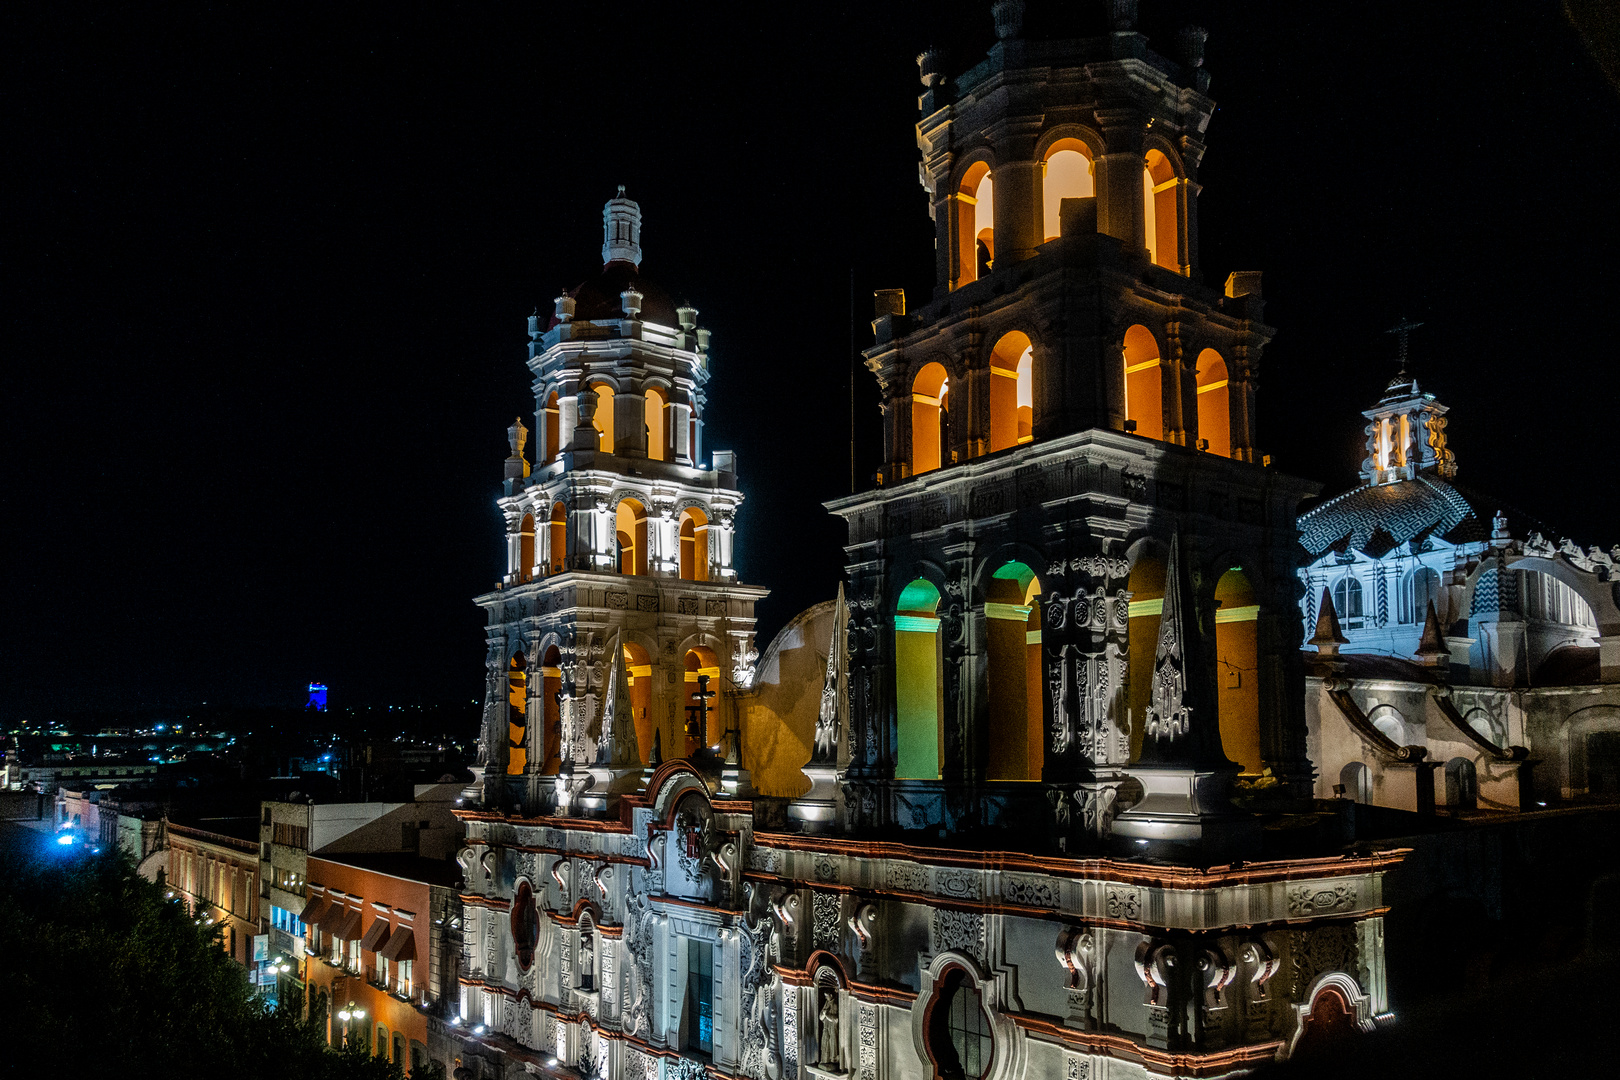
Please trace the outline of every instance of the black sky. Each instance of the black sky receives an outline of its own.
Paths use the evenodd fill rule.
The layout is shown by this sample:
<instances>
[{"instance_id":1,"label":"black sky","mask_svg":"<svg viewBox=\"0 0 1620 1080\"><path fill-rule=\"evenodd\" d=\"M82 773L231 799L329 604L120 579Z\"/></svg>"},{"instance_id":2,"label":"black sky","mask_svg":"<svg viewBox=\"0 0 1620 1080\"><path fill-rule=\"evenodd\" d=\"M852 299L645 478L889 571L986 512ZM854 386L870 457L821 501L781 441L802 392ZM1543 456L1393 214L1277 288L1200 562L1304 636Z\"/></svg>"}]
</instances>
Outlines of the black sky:
<instances>
[{"instance_id":1,"label":"black sky","mask_svg":"<svg viewBox=\"0 0 1620 1080\"><path fill-rule=\"evenodd\" d=\"M842 535L819 502L846 492L851 272L863 347L872 288L903 286L918 300L932 289L932 229L916 176L916 52L932 42L952 47L960 71L992 42L988 2L733 7L626 3L609 5L394 5L362 15L273 5L8 5L0 18L4 57L3 433L0 440L0 725L67 709L298 702L304 681L328 681L335 705L463 701L482 692L482 616L469 602L505 569L496 497L510 418L530 413L524 317L599 266L601 205L621 182L644 209L645 273L697 307L714 336L708 446L738 451L745 493L738 561L744 579L776 590L761 607L763 642L794 613L833 591ZM1427 323L1412 342L1419 377L1450 406L1461 480L1559 524L1581 543L1618 543L1614 312L1619 103L1554 3L1143 4L1144 28L1166 52L1183 22L1207 25L1215 114L1201 177L1203 277L1218 285L1232 269L1264 269L1268 321L1280 329L1262 370L1261 443L1279 467L1345 489L1361 459L1360 416L1393 372L1387 327L1403 314ZM876 467L876 387L863 370L856 381L861 476Z\"/></svg>"}]
</instances>

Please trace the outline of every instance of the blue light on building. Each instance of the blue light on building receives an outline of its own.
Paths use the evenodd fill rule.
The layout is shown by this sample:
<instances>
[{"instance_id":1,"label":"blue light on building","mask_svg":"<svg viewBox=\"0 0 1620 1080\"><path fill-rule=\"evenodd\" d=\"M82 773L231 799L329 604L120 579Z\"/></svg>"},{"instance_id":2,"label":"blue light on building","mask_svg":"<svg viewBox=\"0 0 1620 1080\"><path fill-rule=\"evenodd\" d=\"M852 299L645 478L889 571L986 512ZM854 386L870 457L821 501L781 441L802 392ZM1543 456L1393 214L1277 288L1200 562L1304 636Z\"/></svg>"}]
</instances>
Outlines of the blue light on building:
<instances>
[{"instance_id":1,"label":"blue light on building","mask_svg":"<svg viewBox=\"0 0 1620 1080\"><path fill-rule=\"evenodd\" d=\"M327 711L327 688L324 684L312 683L308 687L309 696L305 707L317 711Z\"/></svg>"}]
</instances>

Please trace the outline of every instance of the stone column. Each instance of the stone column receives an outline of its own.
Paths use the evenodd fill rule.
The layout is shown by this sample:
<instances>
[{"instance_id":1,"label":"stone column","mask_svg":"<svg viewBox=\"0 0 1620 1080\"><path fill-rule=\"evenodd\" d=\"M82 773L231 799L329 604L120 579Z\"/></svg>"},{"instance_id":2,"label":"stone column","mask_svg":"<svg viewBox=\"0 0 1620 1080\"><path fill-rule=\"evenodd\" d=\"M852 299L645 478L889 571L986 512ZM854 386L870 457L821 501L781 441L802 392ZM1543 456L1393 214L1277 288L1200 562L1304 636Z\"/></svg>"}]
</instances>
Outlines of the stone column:
<instances>
[{"instance_id":1,"label":"stone column","mask_svg":"<svg viewBox=\"0 0 1620 1080\"><path fill-rule=\"evenodd\" d=\"M995 265L999 268L1030 258L1044 238L1040 234L1044 228L1044 215L1041 200L1041 163L1031 160L1015 160L999 165L993 172L994 197Z\"/></svg>"},{"instance_id":2,"label":"stone column","mask_svg":"<svg viewBox=\"0 0 1620 1080\"><path fill-rule=\"evenodd\" d=\"M680 464L691 465L694 460L693 449L690 438L691 405L684 402L676 402L671 404L669 411L672 427L671 433L673 450L672 455L674 461Z\"/></svg>"},{"instance_id":3,"label":"stone column","mask_svg":"<svg viewBox=\"0 0 1620 1080\"><path fill-rule=\"evenodd\" d=\"M1143 193L1142 189L1144 164L1143 135L1143 116L1134 108L1096 109L1096 116L1109 152L1098 156L1095 163L1098 199L1098 230L1122 241L1130 253L1145 253Z\"/></svg>"}]
</instances>

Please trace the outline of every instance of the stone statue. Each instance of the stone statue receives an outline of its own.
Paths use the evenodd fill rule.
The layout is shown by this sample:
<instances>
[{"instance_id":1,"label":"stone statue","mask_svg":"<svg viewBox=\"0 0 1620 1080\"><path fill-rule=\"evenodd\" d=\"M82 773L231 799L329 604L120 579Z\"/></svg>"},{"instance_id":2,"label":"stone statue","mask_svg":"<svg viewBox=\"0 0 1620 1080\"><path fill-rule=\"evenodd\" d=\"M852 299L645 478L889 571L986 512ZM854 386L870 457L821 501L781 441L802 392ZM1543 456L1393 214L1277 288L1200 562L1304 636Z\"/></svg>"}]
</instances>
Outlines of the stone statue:
<instances>
[{"instance_id":1,"label":"stone statue","mask_svg":"<svg viewBox=\"0 0 1620 1080\"><path fill-rule=\"evenodd\" d=\"M835 989L825 992L824 1000L819 1011L819 1066L830 1071L843 1072L838 1001L838 994Z\"/></svg>"},{"instance_id":2,"label":"stone statue","mask_svg":"<svg viewBox=\"0 0 1620 1080\"><path fill-rule=\"evenodd\" d=\"M587 990L594 989L594 935L587 931L581 934L579 950L579 962L580 984L581 988Z\"/></svg>"}]
</instances>

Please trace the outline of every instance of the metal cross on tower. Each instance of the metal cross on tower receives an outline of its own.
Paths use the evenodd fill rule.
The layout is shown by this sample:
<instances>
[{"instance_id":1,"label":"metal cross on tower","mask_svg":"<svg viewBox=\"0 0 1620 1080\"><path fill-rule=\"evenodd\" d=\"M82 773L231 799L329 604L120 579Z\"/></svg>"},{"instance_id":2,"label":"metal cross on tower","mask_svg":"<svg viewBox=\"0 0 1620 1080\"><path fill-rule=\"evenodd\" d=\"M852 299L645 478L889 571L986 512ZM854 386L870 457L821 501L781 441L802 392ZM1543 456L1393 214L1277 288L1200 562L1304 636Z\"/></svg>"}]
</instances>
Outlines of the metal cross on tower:
<instances>
[{"instance_id":1,"label":"metal cross on tower","mask_svg":"<svg viewBox=\"0 0 1620 1080\"><path fill-rule=\"evenodd\" d=\"M689 738L696 740L699 746L703 745L707 735L707 723L708 701L715 698L717 694L709 689L710 676L700 674L697 679L698 687L691 695L695 703L686 706L687 717L686 732Z\"/></svg>"},{"instance_id":2,"label":"metal cross on tower","mask_svg":"<svg viewBox=\"0 0 1620 1080\"><path fill-rule=\"evenodd\" d=\"M1385 332L1398 336L1400 373L1403 377L1407 373L1408 350L1408 340L1410 331L1418 328L1425 324L1418 322L1414 322L1402 316L1395 326Z\"/></svg>"}]
</instances>

